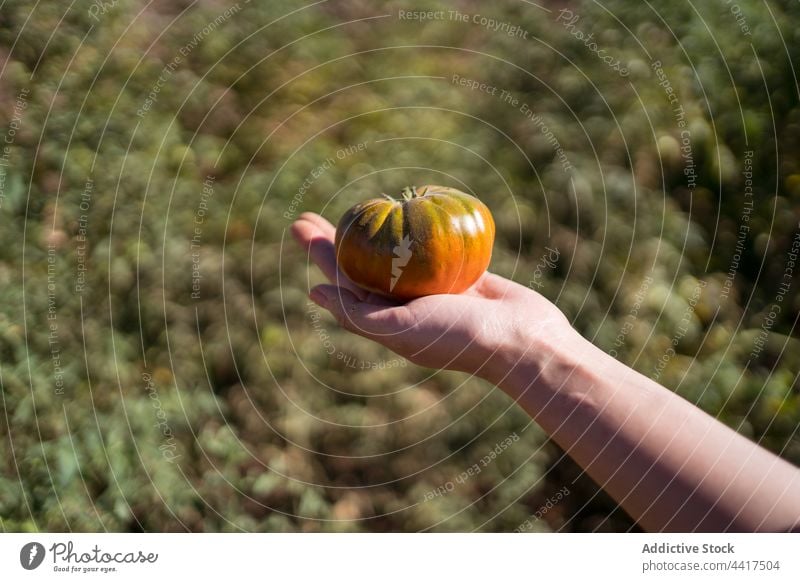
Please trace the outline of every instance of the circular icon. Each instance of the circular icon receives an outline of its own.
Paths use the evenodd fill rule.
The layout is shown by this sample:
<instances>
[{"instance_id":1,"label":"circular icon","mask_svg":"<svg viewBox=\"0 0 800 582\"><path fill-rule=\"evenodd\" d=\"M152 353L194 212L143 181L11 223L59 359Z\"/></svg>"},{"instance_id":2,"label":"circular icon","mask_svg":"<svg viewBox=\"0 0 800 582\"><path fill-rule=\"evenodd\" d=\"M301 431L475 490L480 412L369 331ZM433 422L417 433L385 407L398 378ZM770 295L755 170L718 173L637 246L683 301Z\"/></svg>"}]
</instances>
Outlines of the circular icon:
<instances>
[{"instance_id":1,"label":"circular icon","mask_svg":"<svg viewBox=\"0 0 800 582\"><path fill-rule=\"evenodd\" d=\"M37 542L30 542L23 546L20 552L20 562L23 568L27 570L32 570L40 566L44 559L45 555L45 549L43 545Z\"/></svg>"}]
</instances>

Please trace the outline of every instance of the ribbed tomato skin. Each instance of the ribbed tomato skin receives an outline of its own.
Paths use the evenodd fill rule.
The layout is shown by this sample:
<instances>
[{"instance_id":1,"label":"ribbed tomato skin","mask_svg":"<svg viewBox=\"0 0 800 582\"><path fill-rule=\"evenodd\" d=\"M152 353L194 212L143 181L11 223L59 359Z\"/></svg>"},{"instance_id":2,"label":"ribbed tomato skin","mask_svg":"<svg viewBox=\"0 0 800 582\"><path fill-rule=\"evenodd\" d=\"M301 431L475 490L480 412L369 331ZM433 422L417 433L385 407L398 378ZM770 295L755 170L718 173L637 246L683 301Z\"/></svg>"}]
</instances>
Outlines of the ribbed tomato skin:
<instances>
[{"instance_id":1,"label":"ribbed tomato skin","mask_svg":"<svg viewBox=\"0 0 800 582\"><path fill-rule=\"evenodd\" d=\"M486 271L490 261L495 233L495 224L489 209L477 198L452 188L428 185L407 192L406 198L396 200L388 198L371 199L353 206L340 219L336 233L336 250L339 267L352 281L365 289L404 301L427 295L464 292Z\"/></svg>"}]
</instances>

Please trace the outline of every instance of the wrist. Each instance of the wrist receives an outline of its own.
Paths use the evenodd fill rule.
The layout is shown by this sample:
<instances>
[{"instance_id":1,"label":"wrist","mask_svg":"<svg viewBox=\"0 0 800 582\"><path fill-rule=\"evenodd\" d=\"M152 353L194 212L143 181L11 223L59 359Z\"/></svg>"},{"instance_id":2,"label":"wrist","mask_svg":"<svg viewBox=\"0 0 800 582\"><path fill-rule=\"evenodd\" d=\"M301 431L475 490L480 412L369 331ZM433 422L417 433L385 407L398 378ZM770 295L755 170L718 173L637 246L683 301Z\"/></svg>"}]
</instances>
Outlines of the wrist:
<instances>
[{"instance_id":1,"label":"wrist","mask_svg":"<svg viewBox=\"0 0 800 582\"><path fill-rule=\"evenodd\" d=\"M653 403L666 393L661 387L615 359L583 337L564 320L564 325L546 325L546 333L537 333L534 328L511 337L504 348L497 351L502 355L494 359L480 376L501 388L547 430L551 432L577 411L585 418L594 418L631 383L649 393L648 397Z\"/></svg>"},{"instance_id":2,"label":"wrist","mask_svg":"<svg viewBox=\"0 0 800 582\"><path fill-rule=\"evenodd\" d=\"M522 323L513 327L489 350L485 359L486 365L477 373L480 377L500 387L514 397L532 384L539 386L553 385L564 378L558 375L563 372L565 367L571 367L572 360L579 361L581 353L593 346L571 327L566 319L530 324Z\"/></svg>"}]
</instances>

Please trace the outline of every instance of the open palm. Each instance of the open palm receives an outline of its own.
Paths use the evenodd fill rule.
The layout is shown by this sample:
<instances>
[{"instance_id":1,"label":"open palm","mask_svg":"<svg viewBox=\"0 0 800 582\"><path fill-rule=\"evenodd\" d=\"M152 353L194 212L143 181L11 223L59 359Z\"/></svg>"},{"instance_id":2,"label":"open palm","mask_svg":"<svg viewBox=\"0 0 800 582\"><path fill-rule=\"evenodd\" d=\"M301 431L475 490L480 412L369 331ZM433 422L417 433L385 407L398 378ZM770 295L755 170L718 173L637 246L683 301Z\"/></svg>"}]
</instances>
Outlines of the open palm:
<instances>
[{"instance_id":1,"label":"open palm","mask_svg":"<svg viewBox=\"0 0 800 582\"><path fill-rule=\"evenodd\" d=\"M505 348L538 330L542 331L555 321L564 322L564 316L557 308L536 292L497 275L487 272L469 289L461 294L443 294L418 298L403 304L359 288L338 269L334 244L335 228L321 216L304 212L292 226L292 235L332 283L313 287L309 297L331 313L345 329L375 341L419 365L478 373L491 361L502 360Z\"/></svg>"}]
</instances>

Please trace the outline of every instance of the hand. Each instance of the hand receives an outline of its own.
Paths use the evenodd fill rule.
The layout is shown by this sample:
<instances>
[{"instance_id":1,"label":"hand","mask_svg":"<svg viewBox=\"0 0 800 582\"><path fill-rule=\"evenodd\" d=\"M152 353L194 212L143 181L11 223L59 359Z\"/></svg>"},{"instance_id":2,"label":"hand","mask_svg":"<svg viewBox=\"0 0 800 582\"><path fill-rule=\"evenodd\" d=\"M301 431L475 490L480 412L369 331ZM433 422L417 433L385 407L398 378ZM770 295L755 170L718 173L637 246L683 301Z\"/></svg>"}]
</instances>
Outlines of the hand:
<instances>
[{"instance_id":1,"label":"hand","mask_svg":"<svg viewBox=\"0 0 800 582\"><path fill-rule=\"evenodd\" d=\"M495 381L495 376L514 366L537 338L571 329L565 317L556 307L536 292L497 275L486 272L472 287L462 294L445 294L422 297L403 304L359 288L337 268L334 244L335 228L321 216L304 212L292 226L291 233L333 284L315 286L310 293L310 298L317 304L331 312L341 326L352 332L375 341L421 366L464 371Z\"/></svg>"}]
</instances>

